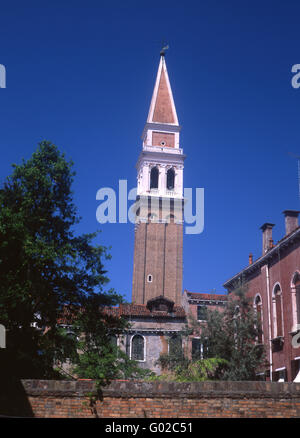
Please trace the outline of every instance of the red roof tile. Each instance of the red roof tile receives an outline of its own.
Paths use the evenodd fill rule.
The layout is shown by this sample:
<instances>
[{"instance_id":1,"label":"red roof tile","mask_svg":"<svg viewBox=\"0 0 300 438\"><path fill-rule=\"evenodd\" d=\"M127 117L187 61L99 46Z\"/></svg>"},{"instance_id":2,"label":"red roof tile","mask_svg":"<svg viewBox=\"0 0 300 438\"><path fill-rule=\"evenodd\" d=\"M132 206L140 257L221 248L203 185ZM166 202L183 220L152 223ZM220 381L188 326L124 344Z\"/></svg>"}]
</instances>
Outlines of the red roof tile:
<instances>
[{"instance_id":1,"label":"red roof tile","mask_svg":"<svg viewBox=\"0 0 300 438\"><path fill-rule=\"evenodd\" d=\"M223 294L202 293L197 293L186 291L185 291L188 297L189 298L199 300L219 301L227 301L228 297L227 295Z\"/></svg>"},{"instance_id":2,"label":"red roof tile","mask_svg":"<svg viewBox=\"0 0 300 438\"><path fill-rule=\"evenodd\" d=\"M138 304L120 304L120 306L115 308L109 307L106 308L106 312L114 316L126 316L147 317L145 316L152 317L169 317L175 318L173 317L184 318L185 316L185 312L182 306L174 306L171 314L166 311L152 311L152 312L148 309L146 305Z\"/></svg>"}]
</instances>

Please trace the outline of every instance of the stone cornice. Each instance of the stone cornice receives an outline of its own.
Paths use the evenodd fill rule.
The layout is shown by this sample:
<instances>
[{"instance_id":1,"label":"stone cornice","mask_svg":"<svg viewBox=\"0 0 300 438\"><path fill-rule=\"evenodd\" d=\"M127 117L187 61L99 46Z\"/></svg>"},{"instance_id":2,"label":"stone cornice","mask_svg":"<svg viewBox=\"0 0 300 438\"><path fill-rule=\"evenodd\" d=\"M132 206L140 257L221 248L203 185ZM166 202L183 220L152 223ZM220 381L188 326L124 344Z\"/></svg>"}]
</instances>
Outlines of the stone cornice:
<instances>
[{"instance_id":1,"label":"stone cornice","mask_svg":"<svg viewBox=\"0 0 300 438\"><path fill-rule=\"evenodd\" d=\"M252 264L248 266L242 270L237 274L225 282L223 285L226 289L230 289L234 286L235 282L242 278L246 281L248 277L263 266L271 262L277 255L278 257L278 252L282 251L290 246L296 241L300 240L300 227L294 231L287 236L286 236L280 241L264 255L259 258Z\"/></svg>"},{"instance_id":2,"label":"stone cornice","mask_svg":"<svg viewBox=\"0 0 300 438\"><path fill-rule=\"evenodd\" d=\"M223 398L236 399L241 397L244 399L250 398L292 399L296 399L300 400L300 383L290 383L243 381L244 382L222 381L190 382L183 383L179 382L150 382L129 380L125 381L116 380L101 390L104 397L127 398L131 397L136 398L186 398L190 399L209 398ZM21 380L26 396L59 397L85 397L89 394L97 391L96 381L90 380L65 381L45 380Z\"/></svg>"}]
</instances>

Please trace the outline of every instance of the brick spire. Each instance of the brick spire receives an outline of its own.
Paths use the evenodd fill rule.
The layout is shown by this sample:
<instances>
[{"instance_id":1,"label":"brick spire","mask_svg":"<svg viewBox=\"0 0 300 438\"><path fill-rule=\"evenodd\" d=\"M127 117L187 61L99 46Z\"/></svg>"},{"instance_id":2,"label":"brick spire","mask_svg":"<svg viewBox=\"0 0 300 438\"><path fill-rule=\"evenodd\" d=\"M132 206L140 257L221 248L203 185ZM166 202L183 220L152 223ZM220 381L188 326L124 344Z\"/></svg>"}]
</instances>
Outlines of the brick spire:
<instances>
[{"instance_id":1,"label":"brick spire","mask_svg":"<svg viewBox=\"0 0 300 438\"><path fill-rule=\"evenodd\" d=\"M164 54L161 54L155 85L150 106L149 115L148 113L147 123L157 123L164 124L179 125L175 106L172 92L169 80Z\"/></svg>"}]
</instances>

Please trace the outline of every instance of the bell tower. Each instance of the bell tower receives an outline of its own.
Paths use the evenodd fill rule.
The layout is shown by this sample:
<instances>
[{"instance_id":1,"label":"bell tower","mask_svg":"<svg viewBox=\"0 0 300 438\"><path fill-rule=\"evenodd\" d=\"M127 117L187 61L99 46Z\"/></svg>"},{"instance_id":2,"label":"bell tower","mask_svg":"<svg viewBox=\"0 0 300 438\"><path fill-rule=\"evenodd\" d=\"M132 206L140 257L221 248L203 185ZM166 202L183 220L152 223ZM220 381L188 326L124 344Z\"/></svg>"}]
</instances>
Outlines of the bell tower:
<instances>
[{"instance_id":1,"label":"bell tower","mask_svg":"<svg viewBox=\"0 0 300 438\"><path fill-rule=\"evenodd\" d=\"M137 203L138 207L136 219L135 233L132 302L138 304L146 304L155 297L162 297L172 301L177 305L181 305L183 256L183 172L185 155L180 147L180 128L165 61L164 52L161 52L160 60L148 116L142 136L143 144L137 163Z\"/></svg>"}]
</instances>

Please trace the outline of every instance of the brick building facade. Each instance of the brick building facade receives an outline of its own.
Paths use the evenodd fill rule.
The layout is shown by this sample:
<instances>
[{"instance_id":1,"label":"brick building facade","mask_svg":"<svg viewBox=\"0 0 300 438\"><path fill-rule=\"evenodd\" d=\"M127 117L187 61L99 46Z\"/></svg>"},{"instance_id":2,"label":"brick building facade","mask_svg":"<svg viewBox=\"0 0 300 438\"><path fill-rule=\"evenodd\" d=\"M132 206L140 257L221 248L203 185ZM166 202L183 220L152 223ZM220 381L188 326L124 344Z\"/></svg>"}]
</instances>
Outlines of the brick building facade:
<instances>
[{"instance_id":1,"label":"brick building facade","mask_svg":"<svg viewBox=\"0 0 300 438\"><path fill-rule=\"evenodd\" d=\"M269 366L265 373L265 378L275 381L300 381L300 345L297 341L300 336L299 329L300 325L300 228L298 224L298 211L287 210L283 212L285 217L285 236L275 245L272 238L272 229L274 224L266 223L261 227L262 233L262 255L254 262L251 254L249 258L249 265L225 283L224 286L230 293L238 282L247 286L247 294L251 299L254 307L261 315L263 333L261 342L265 344Z\"/></svg>"}]
</instances>

